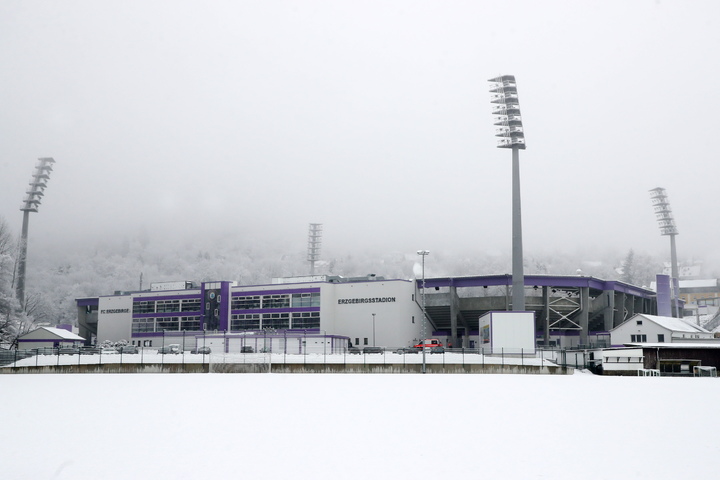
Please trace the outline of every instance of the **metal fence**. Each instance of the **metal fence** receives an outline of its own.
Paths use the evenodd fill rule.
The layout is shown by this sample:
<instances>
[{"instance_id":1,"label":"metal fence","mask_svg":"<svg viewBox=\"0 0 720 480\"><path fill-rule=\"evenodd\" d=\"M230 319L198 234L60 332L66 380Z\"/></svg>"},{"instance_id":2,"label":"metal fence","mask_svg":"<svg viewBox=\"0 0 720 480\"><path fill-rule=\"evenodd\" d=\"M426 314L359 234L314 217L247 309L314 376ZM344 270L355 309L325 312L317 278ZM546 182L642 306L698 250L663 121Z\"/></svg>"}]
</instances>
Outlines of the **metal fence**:
<instances>
[{"instance_id":1,"label":"metal fence","mask_svg":"<svg viewBox=\"0 0 720 480\"><path fill-rule=\"evenodd\" d=\"M307 352L300 354L285 351L207 352L203 350L197 353L185 350L162 354L158 348L140 347L136 353L113 352L108 350L93 348L70 349L64 348L52 348L29 350L0 350L0 366L35 367L48 366L129 364L144 365L230 364L283 365L314 364L338 365L343 364L384 365L459 365L532 366L537 367L554 366L584 368L589 364L587 352L556 350L493 348L447 348L440 350L425 349L425 351L404 347L361 350L344 347L341 351Z\"/></svg>"}]
</instances>

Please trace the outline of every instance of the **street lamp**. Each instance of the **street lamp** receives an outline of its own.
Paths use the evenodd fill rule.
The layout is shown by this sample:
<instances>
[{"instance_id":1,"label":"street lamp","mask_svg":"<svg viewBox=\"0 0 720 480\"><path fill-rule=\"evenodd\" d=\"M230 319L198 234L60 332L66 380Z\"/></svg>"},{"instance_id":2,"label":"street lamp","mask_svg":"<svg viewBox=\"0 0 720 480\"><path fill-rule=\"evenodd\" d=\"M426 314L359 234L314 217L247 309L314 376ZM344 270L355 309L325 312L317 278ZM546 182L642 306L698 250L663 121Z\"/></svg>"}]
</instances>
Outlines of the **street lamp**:
<instances>
[{"instance_id":1,"label":"street lamp","mask_svg":"<svg viewBox=\"0 0 720 480\"><path fill-rule=\"evenodd\" d=\"M660 231L662 235L670 236L671 252L671 280L672 296L675 302L675 306L676 318L680 318L679 305L678 296L679 298L679 278L678 265L676 251L675 236L679 234L675 222L667 196L665 189L661 187L658 187L650 190L651 199Z\"/></svg>"},{"instance_id":2,"label":"street lamp","mask_svg":"<svg viewBox=\"0 0 720 480\"><path fill-rule=\"evenodd\" d=\"M510 148L512 152L512 282L513 286L512 311L525 311L525 303L522 236L521 206L519 164L519 149L525 149L525 139L515 77L511 75L502 75L489 80L490 84L491 100L493 107L494 123L497 127L495 134L498 148Z\"/></svg>"},{"instance_id":3,"label":"street lamp","mask_svg":"<svg viewBox=\"0 0 720 480\"><path fill-rule=\"evenodd\" d=\"M39 158L29 184L31 188L26 191L26 196L23 200L23 204L20 209L23 213L23 219L17 275L16 296L23 311L25 310L25 280L27 249L29 216L30 212L38 212L38 208L42 200L49 176L53 169L54 158Z\"/></svg>"},{"instance_id":4,"label":"street lamp","mask_svg":"<svg viewBox=\"0 0 720 480\"><path fill-rule=\"evenodd\" d=\"M425 257L431 253L427 250L418 250L416 253L422 257L422 314L421 335L422 355L422 374L426 373L426 365L425 340L426 334L425 330L426 320L425 292Z\"/></svg>"}]
</instances>

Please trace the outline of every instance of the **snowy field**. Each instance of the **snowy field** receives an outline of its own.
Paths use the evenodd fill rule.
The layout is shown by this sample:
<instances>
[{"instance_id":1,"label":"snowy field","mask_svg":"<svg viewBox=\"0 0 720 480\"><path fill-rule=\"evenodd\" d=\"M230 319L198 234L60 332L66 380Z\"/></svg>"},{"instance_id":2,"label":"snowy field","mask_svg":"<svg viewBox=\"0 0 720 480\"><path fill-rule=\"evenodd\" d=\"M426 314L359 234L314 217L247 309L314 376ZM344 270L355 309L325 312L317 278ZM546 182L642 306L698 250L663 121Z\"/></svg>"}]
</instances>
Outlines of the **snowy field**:
<instances>
[{"instance_id":1,"label":"snowy field","mask_svg":"<svg viewBox=\"0 0 720 480\"><path fill-rule=\"evenodd\" d=\"M473 479L653 479L714 478L720 470L720 417L713 409L720 396L720 381L716 378L600 377L578 372L565 376L514 375L212 374L0 375L2 434L0 441L2 477L9 479L334 479L434 477Z\"/></svg>"}]
</instances>

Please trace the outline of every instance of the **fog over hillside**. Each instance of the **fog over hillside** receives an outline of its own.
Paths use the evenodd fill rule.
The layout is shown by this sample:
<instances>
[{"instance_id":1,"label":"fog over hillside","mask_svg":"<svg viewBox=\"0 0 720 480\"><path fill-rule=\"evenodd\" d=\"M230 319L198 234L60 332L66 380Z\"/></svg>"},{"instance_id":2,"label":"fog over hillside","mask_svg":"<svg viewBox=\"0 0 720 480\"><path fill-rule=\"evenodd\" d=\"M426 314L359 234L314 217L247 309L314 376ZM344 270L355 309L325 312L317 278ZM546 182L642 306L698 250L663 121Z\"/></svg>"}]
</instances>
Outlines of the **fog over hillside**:
<instances>
[{"instance_id":1,"label":"fog over hillside","mask_svg":"<svg viewBox=\"0 0 720 480\"><path fill-rule=\"evenodd\" d=\"M179 280L203 281L228 280L247 285L270 283L273 277L309 275L310 267L306 259L306 237L302 231L293 238L287 237L267 239L237 236L190 238L160 238L142 232L132 237L116 237L92 244L44 248L34 242L30 244L27 289L47 305L48 317L58 321L71 322L75 320L74 298L111 294L116 291L147 289L152 282ZM631 269L622 270L630 254L629 250L590 251L583 255L577 251L535 254L529 248L525 255L525 274L575 275L579 274L606 279L625 280L640 286L648 285L662 269L664 258L632 250ZM366 275L371 273L388 278L410 279L417 277L419 258L415 251L380 251L372 249L345 249L342 245L324 244L316 273L349 277ZM476 250L454 250L450 248L433 248L426 260L425 277L502 274L511 272L511 258L508 252L484 251L479 245Z\"/></svg>"}]
</instances>

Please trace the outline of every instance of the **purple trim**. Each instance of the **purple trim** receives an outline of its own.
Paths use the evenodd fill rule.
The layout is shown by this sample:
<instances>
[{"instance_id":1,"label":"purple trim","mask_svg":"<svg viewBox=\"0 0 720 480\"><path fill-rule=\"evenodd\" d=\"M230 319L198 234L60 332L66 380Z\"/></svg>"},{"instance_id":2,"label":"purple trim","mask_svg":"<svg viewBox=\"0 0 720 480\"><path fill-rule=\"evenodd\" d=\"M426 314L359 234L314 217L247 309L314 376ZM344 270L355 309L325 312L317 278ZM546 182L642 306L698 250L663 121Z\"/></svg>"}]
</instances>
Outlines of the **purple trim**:
<instances>
[{"instance_id":1,"label":"purple trim","mask_svg":"<svg viewBox=\"0 0 720 480\"><path fill-rule=\"evenodd\" d=\"M78 307L79 306L98 306L99 304L99 298L97 297L95 298L87 298L77 299L75 300Z\"/></svg>"},{"instance_id":2,"label":"purple trim","mask_svg":"<svg viewBox=\"0 0 720 480\"><path fill-rule=\"evenodd\" d=\"M288 308L262 309L231 310L231 314L237 314L250 313L254 314L275 313L285 313L308 312L319 312L321 307L290 307Z\"/></svg>"},{"instance_id":3,"label":"purple trim","mask_svg":"<svg viewBox=\"0 0 720 480\"><path fill-rule=\"evenodd\" d=\"M322 290L319 288L305 288L301 289L293 289L277 290L257 291L253 291L233 292L231 297L257 296L268 295L285 294L308 293L318 293Z\"/></svg>"},{"instance_id":4,"label":"purple trim","mask_svg":"<svg viewBox=\"0 0 720 480\"><path fill-rule=\"evenodd\" d=\"M194 316L201 317L201 311L196 311L194 312L170 312L154 313L136 314L132 314L132 318L142 318L175 317L190 316Z\"/></svg>"},{"instance_id":5,"label":"purple trim","mask_svg":"<svg viewBox=\"0 0 720 480\"><path fill-rule=\"evenodd\" d=\"M628 293L645 298L654 298L656 293L651 290L616 281L606 281L592 277L577 276L524 275L524 287L540 286L577 288L586 287L597 290L612 290L624 293ZM428 278L424 279L426 288L443 287L451 287L508 286L512 285L512 276L508 274L498 275ZM416 279L417 288L422 288L423 280Z\"/></svg>"},{"instance_id":6,"label":"purple trim","mask_svg":"<svg viewBox=\"0 0 720 480\"><path fill-rule=\"evenodd\" d=\"M219 305L219 328L222 330L228 330L230 325L229 324L229 311L231 298L230 287L230 282L222 282L221 287L221 293L223 301Z\"/></svg>"},{"instance_id":7,"label":"purple trim","mask_svg":"<svg viewBox=\"0 0 720 480\"><path fill-rule=\"evenodd\" d=\"M17 339L18 343L22 342L23 343L43 342L48 343L46 342L63 343L82 343L85 341L83 340L64 339L58 338L52 339Z\"/></svg>"},{"instance_id":8,"label":"purple trim","mask_svg":"<svg viewBox=\"0 0 720 480\"><path fill-rule=\"evenodd\" d=\"M133 302L151 301L164 300L175 300L190 299L194 299L201 300L201 294L197 294L189 295L168 295L148 297L133 297Z\"/></svg>"}]
</instances>

